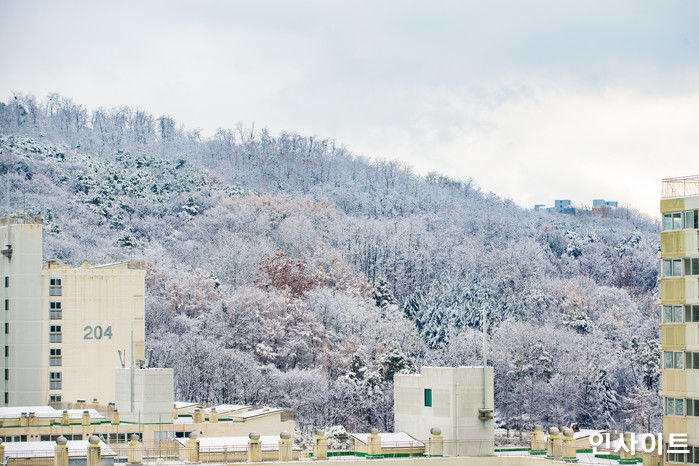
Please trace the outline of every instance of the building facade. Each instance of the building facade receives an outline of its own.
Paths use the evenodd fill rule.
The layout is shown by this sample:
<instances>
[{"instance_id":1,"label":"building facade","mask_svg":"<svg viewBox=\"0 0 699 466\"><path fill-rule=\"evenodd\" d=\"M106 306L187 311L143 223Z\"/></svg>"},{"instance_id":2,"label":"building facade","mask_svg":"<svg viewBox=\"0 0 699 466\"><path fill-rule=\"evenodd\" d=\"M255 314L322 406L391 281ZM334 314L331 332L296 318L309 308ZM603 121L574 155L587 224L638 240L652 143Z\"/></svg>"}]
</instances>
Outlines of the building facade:
<instances>
[{"instance_id":1,"label":"building facade","mask_svg":"<svg viewBox=\"0 0 699 466\"><path fill-rule=\"evenodd\" d=\"M0 398L1 406L12 406L73 403L80 399L91 401L95 399L104 404L115 400L115 369L124 366L129 367L133 356L135 366L145 359L144 299L145 291L145 271L127 262L93 267L85 261L80 268L72 268L55 260L43 265L43 230L40 218L13 217L0 220L0 237L4 246L0 260L4 308L0 325L5 329L0 334L5 357L0 359L0 370L4 377L4 390Z\"/></svg>"},{"instance_id":2,"label":"building facade","mask_svg":"<svg viewBox=\"0 0 699 466\"><path fill-rule=\"evenodd\" d=\"M663 196L660 203L662 218L660 264L660 317L662 361L661 384L661 394L664 404L663 430L666 447L671 433L687 433L690 453L671 453L665 448L665 462L670 463L699 463L699 177L685 177L663 180Z\"/></svg>"}]
</instances>

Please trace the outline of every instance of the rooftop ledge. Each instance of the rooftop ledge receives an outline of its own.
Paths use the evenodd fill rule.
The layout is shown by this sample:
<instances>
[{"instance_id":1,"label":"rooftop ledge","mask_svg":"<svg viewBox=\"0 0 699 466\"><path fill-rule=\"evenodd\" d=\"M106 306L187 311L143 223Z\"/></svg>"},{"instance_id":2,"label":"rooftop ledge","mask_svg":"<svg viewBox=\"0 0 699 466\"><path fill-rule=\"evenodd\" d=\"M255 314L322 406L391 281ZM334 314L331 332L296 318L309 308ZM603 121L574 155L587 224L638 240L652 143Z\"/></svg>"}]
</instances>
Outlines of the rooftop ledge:
<instances>
[{"instance_id":1,"label":"rooftop ledge","mask_svg":"<svg viewBox=\"0 0 699 466\"><path fill-rule=\"evenodd\" d=\"M699 196L699 175L688 176L671 178L662 179L662 199L668 199L695 196Z\"/></svg>"}]
</instances>

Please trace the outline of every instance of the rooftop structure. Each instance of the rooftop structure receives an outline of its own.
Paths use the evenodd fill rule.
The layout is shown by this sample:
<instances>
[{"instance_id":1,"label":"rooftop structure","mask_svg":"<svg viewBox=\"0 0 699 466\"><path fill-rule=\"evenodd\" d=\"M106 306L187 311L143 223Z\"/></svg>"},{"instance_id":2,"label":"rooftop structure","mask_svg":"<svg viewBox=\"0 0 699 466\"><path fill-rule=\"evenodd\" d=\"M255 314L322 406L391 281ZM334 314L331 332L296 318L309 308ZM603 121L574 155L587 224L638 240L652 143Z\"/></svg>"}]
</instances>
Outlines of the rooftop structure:
<instances>
[{"instance_id":1,"label":"rooftop structure","mask_svg":"<svg viewBox=\"0 0 699 466\"><path fill-rule=\"evenodd\" d=\"M422 367L420 374L398 374L394 376L394 399L395 431L404 432L416 439L423 440L430 438L432 428L439 428L444 437L445 447L444 454L457 456L492 455L494 450L493 400L493 369L480 367Z\"/></svg>"}]
</instances>

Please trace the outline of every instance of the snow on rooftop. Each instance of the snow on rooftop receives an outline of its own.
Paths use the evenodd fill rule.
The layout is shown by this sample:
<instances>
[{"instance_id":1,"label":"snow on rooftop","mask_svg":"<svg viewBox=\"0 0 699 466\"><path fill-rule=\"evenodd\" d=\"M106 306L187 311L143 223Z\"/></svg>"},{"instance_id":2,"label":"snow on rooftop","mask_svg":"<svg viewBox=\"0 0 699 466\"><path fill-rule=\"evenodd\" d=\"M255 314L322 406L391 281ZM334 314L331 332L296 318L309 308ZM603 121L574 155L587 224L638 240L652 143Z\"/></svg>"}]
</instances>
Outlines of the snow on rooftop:
<instances>
[{"instance_id":1,"label":"snow on rooftop","mask_svg":"<svg viewBox=\"0 0 699 466\"><path fill-rule=\"evenodd\" d=\"M230 452L246 452L249 439L247 436L237 436L233 437L202 437L198 438L200 447L200 452L205 453L215 453L227 451ZM260 436L261 447L263 451L277 451L279 448L280 437L275 435L269 435L265 436ZM181 445L186 446L187 438L176 438L175 440ZM297 451L301 448L294 445L293 449Z\"/></svg>"},{"instance_id":2,"label":"snow on rooftop","mask_svg":"<svg viewBox=\"0 0 699 466\"><path fill-rule=\"evenodd\" d=\"M174 405L177 409L182 409L194 406L195 407L199 405L199 404L194 402L180 401L176 401L175 400Z\"/></svg>"},{"instance_id":3,"label":"snow on rooftop","mask_svg":"<svg viewBox=\"0 0 699 466\"><path fill-rule=\"evenodd\" d=\"M398 432L396 433L380 433L378 434L381 440L381 448L415 448L424 447L425 445L408 434L404 432ZM363 443L368 445L369 433L349 433L349 435Z\"/></svg>"},{"instance_id":4,"label":"snow on rooftop","mask_svg":"<svg viewBox=\"0 0 699 466\"><path fill-rule=\"evenodd\" d=\"M93 268L118 268L123 267L128 265L130 261L126 260L127 261L121 261L102 264L93 266Z\"/></svg>"},{"instance_id":5,"label":"snow on rooftop","mask_svg":"<svg viewBox=\"0 0 699 466\"><path fill-rule=\"evenodd\" d=\"M5 450L5 458L52 458L55 454L56 443L52 441L31 441L27 442L7 442L3 443ZM67 443L69 457L73 458L78 457L86 457L89 444L88 440L80 440L70 441L70 439ZM100 440L101 454L102 457L113 457L117 454L107 445Z\"/></svg>"},{"instance_id":6,"label":"snow on rooftop","mask_svg":"<svg viewBox=\"0 0 699 466\"><path fill-rule=\"evenodd\" d=\"M244 419L262 415L270 414L280 412L284 410L281 408L269 408L261 408L234 414L234 417L238 418L242 418Z\"/></svg>"},{"instance_id":7,"label":"snow on rooftop","mask_svg":"<svg viewBox=\"0 0 699 466\"><path fill-rule=\"evenodd\" d=\"M602 430L588 429L580 429L579 431L575 432L574 433L574 438L577 439L585 438L595 434L602 434L607 431Z\"/></svg>"},{"instance_id":8,"label":"snow on rooftop","mask_svg":"<svg viewBox=\"0 0 699 466\"><path fill-rule=\"evenodd\" d=\"M57 410L50 406L20 406L16 407L0 407L0 419L19 419L22 413L34 413L39 418L59 418L62 416L62 412Z\"/></svg>"},{"instance_id":9,"label":"snow on rooftop","mask_svg":"<svg viewBox=\"0 0 699 466\"><path fill-rule=\"evenodd\" d=\"M250 405L241 405L225 404L215 405L216 410L219 414L223 413L227 413L244 410L252 408ZM211 408L204 408L204 412L208 414L211 410Z\"/></svg>"},{"instance_id":10,"label":"snow on rooftop","mask_svg":"<svg viewBox=\"0 0 699 466\"><path fill-rule=\"evenodd\" d=\"M88 411L91 420L103 420L107 418L94 409L69 409L65 411L67 411L71 420L80 420L82 417L84 411Z\"/></svg>"}]
</instances>

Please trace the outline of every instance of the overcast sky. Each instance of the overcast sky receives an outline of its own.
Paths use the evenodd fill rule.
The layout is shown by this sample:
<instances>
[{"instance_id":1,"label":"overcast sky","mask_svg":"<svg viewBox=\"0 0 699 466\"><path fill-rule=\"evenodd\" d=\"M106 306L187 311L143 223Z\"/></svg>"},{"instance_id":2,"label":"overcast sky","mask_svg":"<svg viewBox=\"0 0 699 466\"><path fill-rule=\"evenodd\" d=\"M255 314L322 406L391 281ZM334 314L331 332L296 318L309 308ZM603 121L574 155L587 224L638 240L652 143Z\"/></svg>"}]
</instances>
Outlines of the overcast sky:
<instances>
[{"instance_id":1,"label":"overcast sky","mask_svg":"<svg viewBox=\"0 0 699 466\"><path fill-rule=\"evenodd\" d=\"M527 206L567 197L580 204L590 204L593 197L611 199L656 216L661 178L699 173L699 1L682 1L442 1L292 2L179 1L45 2L0 0L0 97L7 98L13 90L43 96L54 90L92 109L127 104L145 108L156 115L169 114L187 126L210 134L217 128L242 124L333 138L357 154L403 161L420 173L436 171L460 178L472 177L478 185Z\"/></svg>"}]
</instances>

